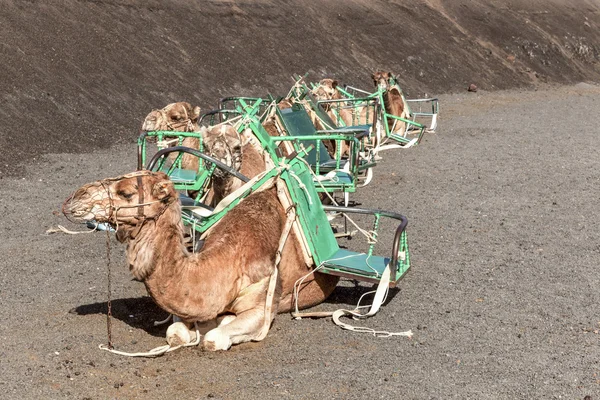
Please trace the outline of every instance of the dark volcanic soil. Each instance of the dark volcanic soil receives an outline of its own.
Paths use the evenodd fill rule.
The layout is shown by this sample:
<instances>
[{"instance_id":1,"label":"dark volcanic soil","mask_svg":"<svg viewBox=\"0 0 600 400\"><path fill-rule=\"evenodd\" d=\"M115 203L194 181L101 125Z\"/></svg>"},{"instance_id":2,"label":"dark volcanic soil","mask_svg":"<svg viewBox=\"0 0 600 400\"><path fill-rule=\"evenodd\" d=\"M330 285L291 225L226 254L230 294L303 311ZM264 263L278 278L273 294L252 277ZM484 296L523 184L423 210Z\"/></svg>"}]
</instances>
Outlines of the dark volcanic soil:
<instances>
[{"instance_id":1,"label":"dark volcanic soil","mask_svg":"<svg viewBox=\"0 0 600 400\"><path fill-rule=\"evenodd\" d=\"M1 0L2 96L0 143L4 151L0 173L0 315L0 397L8 399L182 399L353 399L376 398L439 399L600 399L599 198L600 88L591 83L541 89L541 84L598 80L598 2L534 1L412 1L283 2L89 1L59 0L50 2ZM293 73L309 72L314 80L332 74L344 82L368 87L370 72L382 67L399 73L410 96L455 92L441 96L440 128L416 148L384 152L373 183L353 197L364 206L395 210L408 216L413 267L389 303L364 325L391 331L413 329L415 337L379 339L341 330L327 320L295 320L280 314L264 342L237 346L222 354L187 348L153 360L123 358L100 351L96 345L106 342L106 237L102 232L73 236L44 232L66 222L57 210L64 199L80 184L134 170L137 129L148 110L181 99L209 108L220 96L284 92ZM142 285L131 280L123 259L124 249L112 238L113 340L121 350L144 351L164 343L164 328L152 328L152 321L165 315L148 298ZM345 281L319 310L353 305L365 288ZM475 83L483 90L467 94L467 84Z\"/></svg>"},{"instance_id":2,"label":"dark volcanic soil","mask_svg":"<svg viewBox=\"0 0 600 400\"><path fill-rule=\"evenodd\" d=\"M214 107L218 98L230 95L262 95L268 92L285 93L291 82L291 74L308 72L313 80L333 75L343 82L369 88L371 72L386 68L399 74L402 86L411 97L463 91L471 82L486 90L534 86L541 82L568 83L599 79L600 5L595 1L539 0L496 1L488 0L433 0L399 1L364 0L334 1L276 1L272 0L228 1L91 0L23 1L0 0L0 32L2 61L0 94L2 98L0 146L9 151L0 165L0 176L20 174L22 162L35 162L41 153L84 152L118 143L131 143L147 111L173 101L185 100L209 109Z\"/></svg>"},{"instance_id":3,"label":"dark volcanic soil","mask_svg":"<svg viewBox=\"0 0 600 400\"><path fill-rule=\"evenodd\" d=\"M128 359L98 350L97 345L106 342L106 239L103 232L70 236L43 233L61 223L73 229L56 210L70 191L86 182L131 171L135 150L132 144L81 154L60 154L43 157L39 167L28 167L23 178L2 179L0 206L4 216L0 222L1 319L0 384L5 399L67 398L120 399L190 398L255 399L361 399L366 398L455 399L582 399L587 394L600 399L600 300L598 266L600 259L598 147L600 87L583 85L536 92L469 93L440 97L446 109L438 133L428 135L417 148L385 152L371 185L352 197L366 206L399 211L408 216L413 267L389 303L363 325L390 331L413 329L414 338L378 338L341 330L328 320L293 321L289 315L279 315L267 338L261 343L239 345L224 353L208 353L196 348L182 350L154 360ZM113 341L120 350L143 351L164 344L165 328L152 328L153 321L164 316L147 297L142 284L132 281L125 264L122 245L111 240L113 295ZM353 305L366 288L344 281L329 300L317 309L328 310ZM394 231L387 227L382 234L388 238Z\"/></svg>"}]
</instances>

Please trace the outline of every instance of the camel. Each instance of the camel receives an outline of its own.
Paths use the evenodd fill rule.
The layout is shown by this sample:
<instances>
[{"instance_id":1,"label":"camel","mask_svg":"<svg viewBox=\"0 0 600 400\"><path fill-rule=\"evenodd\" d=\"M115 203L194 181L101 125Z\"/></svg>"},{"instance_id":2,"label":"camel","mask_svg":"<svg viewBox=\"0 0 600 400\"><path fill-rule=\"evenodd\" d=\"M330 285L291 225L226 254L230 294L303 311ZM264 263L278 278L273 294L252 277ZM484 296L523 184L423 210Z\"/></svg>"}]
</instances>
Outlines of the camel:
<instances>
[{"instance_id":1,"label":"camel","mask_svg":"<svg viewBox=\"0 0 600 400\"><path fill-rule=\"evenodd\" d=\"M323 78L319 83L319 85L312 90L313 95L319 100L333 100L342 99L343 97L341 93L337 88L338 84L337 80L329 78Z\"/></svg>"},{"instance_id":2,"label":"camel","mask_svg":"<svg viewBox=\"0 0 600 400\"><path fill-rule=\"evenodd\" d=\"M188 132L194 132L198 131L198 120L200 116L200 106L192 107L190 103L186 102L171 103L161 109L152 110L145 118L142 124L141 131L165 131ZM198 158L185 154L182 158L182 168L193 170L198 170ZM183 140L182 145L188 147L195 149L199 149L199 138L188 137Z\"/></svg>"},{"instance_id":3,"label":"camel","mask_svg":"<svg viewBox=\"0 0 600 400\"><path fill-rule=\"evenodd\" d=\"M390 72L378 71L372 74L373 81L376 87L384 92L383 98L385 113L404 118L408 118L408 108L405 104L405 100L402 91L396 82L396 77ZM404 133L406 126L405 122L388 117L387 123L392 133Z\"/></svg>"},{"instance_id":4,"label":"camel","mask_svg":"<svg viewBox=\"0 0 600 400\"><path fill-rule=\"evenodd\" d=\"M292 229L282 249L280 265L275 265L280 241L286 222L286 211L280 203L275 186L254 192L231 210L206 233L204 245L198 253L189 253L184 244L184 231L178 194L169 178L162 172L139 171L130 174L86 184L75 192L68 207L69 212L74 218L106 223L115 228L117 240L127 245L126 258L133 277L144 283L149 294L160 307L180 319L167 329L167 341L172 345L191 343L196 339L196 332L190 329L194 323L212 323L218 316L222 318L217 327L208 331L201 340L204 348L211 351L226 350L233 344L263 339L277 312L290 312L294 305L293 288L296 281L310 272L313 265L308 265L302 251L300 241ZM300 308L306 308L322 302L333 292L339 277L315 273L303 282L297 301ZM265 169L267 164L248 136L243 134L240 142L244 160L250 160ZM279 271L272 309L267 316L266 307L267 287L276 267ZM244 167L243 161L240 169L251 175Z\"/></svg>"},{"instance_id":5,"label":"camel","mask_svg":"<svg viewBox=\"0 0 600 400\"><path fill-rule=\"evenodd\" d=\"M265 164L261 157L253 157L255 154L247 152L249 146L243 146L242 139L242 135L237 132L234 127L228 124L223 124L209 129L202 127L201 130L204 141L206 153L230 167L231 167L248 177L254 177L265 170ZM207 205L214 207L225 197L243 185L242 181L226 173L219 169L215 169L212 178L210 188L204 200Z\"/></svg>"},{"instance_id":6,"label":"camel","mask_svg":"<svg viewBox=\"0 0 600 400\"><path fill-rule=\"evenodd\" d=\"M334 108L335 106L331 104L321 104L333 121L336 122L340 117L345 126L365 125L372 122L373 116L368 116L367 107L364 106L352 107L353 108L343 107L349 104L346 102L342 102L339 108L335 109L339 116L334 113ZM318 101L336 100L345 99L341 92L337 89L338 85L338 80L327 78L321 80L318 86L313 89L312 93Z\"/></svg>"}]
</instances>

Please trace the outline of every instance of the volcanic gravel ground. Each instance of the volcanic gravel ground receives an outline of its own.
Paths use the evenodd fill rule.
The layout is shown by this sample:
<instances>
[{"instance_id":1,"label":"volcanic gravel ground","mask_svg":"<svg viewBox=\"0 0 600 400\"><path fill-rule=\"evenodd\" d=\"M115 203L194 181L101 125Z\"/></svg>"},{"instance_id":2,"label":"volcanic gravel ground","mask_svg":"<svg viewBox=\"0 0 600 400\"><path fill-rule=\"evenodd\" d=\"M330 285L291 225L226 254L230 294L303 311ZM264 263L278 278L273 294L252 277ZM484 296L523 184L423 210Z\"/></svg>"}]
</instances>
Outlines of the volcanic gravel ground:
<instances>
[{"instance_id":1,"label":"volcanic gravel ground","mask_svg":"<svg viewBox=\"0 0 600 400\"><path fill-rule=\"evenodd\" d=\"M105 232L76 235L44 233L60 223L72 229L86 229L69 223L59 213L61 203L74 189L89 181L132 171L135 166L134 140L119 147L85 154L51 154L26 170L23 178L2 178L0 188L0 274L0 339L0 397L7 399L208 398L238 399L471 398L477 399L600 398L599 228L600 140L600 87L583 84L574 86L533 91L483 92L441 96L442 113L438 133L428 134L418 148L384 151L372 184L352 197L364 206L394 210L408 215L412 268L377 316L359 324L390 331L413 329L414 337L377 338L341 330L328 319L293 321L289 315L279 315L264 342L234 346L229 352L210 353L197 348L183 349L153 360L125 358L98 350L98 344L106 343L107 245ZM143 351L164 344L165 327L152 328L152 321L166 316L149 299L142 284L132 281L124 262L124 247L111 238L110 251L113 292L113 342L122 351ZM369 286L345 280L328 301L316 309L329 310L351 306ZM391 238L391 226L384 231L383 240Z\"/></svg>"}]
</instances>

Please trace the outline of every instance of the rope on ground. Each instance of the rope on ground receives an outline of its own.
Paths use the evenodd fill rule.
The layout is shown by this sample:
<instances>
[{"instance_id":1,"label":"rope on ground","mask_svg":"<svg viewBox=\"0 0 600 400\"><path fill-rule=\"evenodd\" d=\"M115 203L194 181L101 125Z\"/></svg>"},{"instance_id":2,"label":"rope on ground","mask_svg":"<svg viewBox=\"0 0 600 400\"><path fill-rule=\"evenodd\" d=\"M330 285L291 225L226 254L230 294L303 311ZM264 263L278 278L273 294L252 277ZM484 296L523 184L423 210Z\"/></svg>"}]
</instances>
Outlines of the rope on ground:
<instances>
[{"instance_id":1,"label":"rope on ground","mask_svg":"<svg viewBox=\"0 0 600 400\"><path fill-rule=\"evenodd\" d=\"M361 333L369 333L376 337L405 336L411 338L413 334L411 330L400 332L392 332L376 330L368 327L356 326L342 322L340 318L344 316L350 316L355 320L368 318L376 314L386 299L389 291L389 287L391 271L389 263L386 267L376 290L374 299L372 305L360 306L360 302L365 295L373 293L372 291L364 294L361 297L357 305L354 310L341 309L331 312L299 312L298 303L298 299L300 287L305 279L312 274L322 268L325 262L324 262L304 276L297 280L294 285L294 293L295 311L291 314L297 321L305 317L314 318L331 317L334 323L343 329ZM357 256L352 255L335 259L331 259L326 261L336 261L347 258ZM363 314L358 310L371 307L369 311Z\"/></svg>"},{"instance_id":2,"label":"rope on ground","mask_svg":"<svg viewBox=\"0 0 600 400\"><path fill-rule=\"evenodd\" d=\"M107 346L103 344L99 345L100 349L108 351L114 354L130 357L147 357L151 358L160 356L166 353L171 352L178 349L182 347L190 347L199 345L201 336L196 322L195 324L194 322L196 337L195 341L181 345L174 346L166 345L160 346L150 350L147 352L141 352L133 353L116 350Z\"/></svg>"},{"instance_id":3,"label":"rope on ground","mask_svg":"<svg viewBox=\"0 0 600 400\"><path fill-rule=\"evenodd\" d=\"M46 234L51 234L61 232L67 234L73 235L85 233L92 233L96 231L97 231L97 227L91 230L81 231L73 231L68 229L61 225L58 225L57 228L51 228L45 231Z\"/></svg>"}]
</instances>

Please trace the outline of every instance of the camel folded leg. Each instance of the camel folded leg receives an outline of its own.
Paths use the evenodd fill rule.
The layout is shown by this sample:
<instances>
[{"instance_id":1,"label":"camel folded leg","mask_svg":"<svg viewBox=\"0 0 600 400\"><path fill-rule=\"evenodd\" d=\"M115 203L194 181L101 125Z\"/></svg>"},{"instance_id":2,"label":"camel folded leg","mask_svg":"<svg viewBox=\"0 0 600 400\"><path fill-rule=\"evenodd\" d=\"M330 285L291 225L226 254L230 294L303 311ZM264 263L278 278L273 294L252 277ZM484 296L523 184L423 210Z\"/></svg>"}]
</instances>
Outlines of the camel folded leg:
<instances>
[{"instance_id":1,"label":"camel folded leg","mask_svg":"<svg viewBox=\"0 0 600 400\"><path fill-rule=\"evenodd\" d=\"M234 344L242 343L250 341L257 341L261 334L265 322L264 303L255 308L237 314L234 318L230 318L216 328L208 332L203 339L203 345L205 349L210 351L227 350ZM275 316L275 312L272 312L268 323L271 323Z\"/></svg>"},{"instance_id":2,"label":"camel folded leg","mask_svg":"<svg viewBox=\"0 0 600 400\"><path fill-rule=\"evenodd\" d=\"M220 326L225 325L235 319L235 315L228 315L230 314L221 316L216 319L195 324L192 322L185 322L180 318L176 316L173 316L173 324L170 325L166 333L166 339L168 344L172 347L183 345L194 342L197 338L196 328L201 336L204 336L208 332Z\"/></svg>"}]
</instances>

